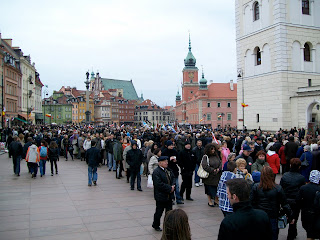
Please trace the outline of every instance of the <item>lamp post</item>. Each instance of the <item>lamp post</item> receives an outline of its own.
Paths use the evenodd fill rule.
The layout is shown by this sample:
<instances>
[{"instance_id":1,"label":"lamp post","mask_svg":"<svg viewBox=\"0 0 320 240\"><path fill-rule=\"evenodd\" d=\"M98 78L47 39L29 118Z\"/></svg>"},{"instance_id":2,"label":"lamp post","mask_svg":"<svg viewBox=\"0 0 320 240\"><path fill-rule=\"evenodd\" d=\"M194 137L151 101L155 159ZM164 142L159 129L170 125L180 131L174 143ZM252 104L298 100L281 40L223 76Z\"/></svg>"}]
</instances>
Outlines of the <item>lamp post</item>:
<instances>
[{"instance_id":1,"label":"lamp post","mask_svg":"<svg viewBox=\"0 0 320 240\"><path fill-rule=\"evenodd\" d=\"M244 83L243 76L243 72L242 68L239 68L238 71L238 76L236 77L241 78L242 84L241 83L242 89L242 102L244 105ZM244 108L241 103L242 110L242 114L243 120L242 118L243 125L242 123L243 127L243 132L244 130Z\"/></svg>"},{"instance_id":2,"label":"lamp post","mask_svg":"<svg viewBox=\"0 0 320 240\"><path fill-rule=\"evenodd\" d=\"M223 117L226 115L223 113L221 113L222 126L222 130L224 130L223 119Z\"/></svg>"},{"instance_id":3,"label":"lamp post","mask_svg":"<svg viewBox=\"0 0 320 240\"><path fill-rule=\"evenodd\" d=\"M32 91L31 89L29 93L29 84L33 84L32 80L32 76L30 74L27 81L27 124L29 124L29 113L31 113L30 109L31 111L32 109L30 108L29 110L29 98L31 98L32 92Z\"/></svg>"},{"instance_id":4,"label":"lamp post","mask_svg":"<svg viewBox=\"0 0 320 240\"><path fill-rule=\"evenodd\" d=\"M46 118L45 114L45 110L46 100L46 96L48 96L48 85L45 85L46 90L45 88L43 92L44 94L44 100L43 111L44 109L43 122L45 126L45 116Z\"/></svg>"},{"instance_id":5,"label":"lamp post","mask_svg":"<svg viewBox=\"0 0 320 240\"><path fill-rule=\"evenodd\" d=\"M90 85L89 78L89 71L87 71L86 74L86 81L84 82L86 85L86 113L85 111L86 117L86 124L88 125L90 122L90 116L91 112L89 110L89 83Z\"/></svg>"}]
</instances>

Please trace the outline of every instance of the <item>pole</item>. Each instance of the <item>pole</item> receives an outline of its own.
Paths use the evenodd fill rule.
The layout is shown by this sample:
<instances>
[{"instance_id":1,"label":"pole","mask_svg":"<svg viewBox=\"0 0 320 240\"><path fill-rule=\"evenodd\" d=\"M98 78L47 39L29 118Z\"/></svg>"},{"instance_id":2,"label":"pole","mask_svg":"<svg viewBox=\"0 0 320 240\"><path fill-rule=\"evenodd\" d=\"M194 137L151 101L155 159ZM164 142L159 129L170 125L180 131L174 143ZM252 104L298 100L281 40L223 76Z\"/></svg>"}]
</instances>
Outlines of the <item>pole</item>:
<instances>
[{"instance_id":1,"label":"pole","mask_svg":"<svg viewBox=\"0 0 320 240\"><path fill-rule=\"evenodd\" d=\"M242 77L242 103L244 103L244 84L243 75L243 71L241 75ZM243 111L242 109L243 121L243 132L244 130L244 125L245 127L244 120L244 107L242 107Z\"/></svg>"}]
</instances>

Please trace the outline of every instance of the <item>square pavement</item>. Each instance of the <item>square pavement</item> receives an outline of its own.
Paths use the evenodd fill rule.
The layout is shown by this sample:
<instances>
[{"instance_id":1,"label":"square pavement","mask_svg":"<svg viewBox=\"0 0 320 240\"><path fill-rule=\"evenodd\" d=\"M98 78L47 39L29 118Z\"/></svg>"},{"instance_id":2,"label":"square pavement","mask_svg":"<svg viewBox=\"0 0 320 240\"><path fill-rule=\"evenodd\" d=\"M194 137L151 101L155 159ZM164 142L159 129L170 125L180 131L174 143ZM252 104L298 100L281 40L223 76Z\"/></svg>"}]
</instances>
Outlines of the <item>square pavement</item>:
<instances>
[{"instance_id":1,"label":"square pavement","mask_svg":"<svg viewBox=\"0 0 320 240\"><path fill-rule=\"evenodd\" d=\"M61 157L58 163L59 174L51 177L50 163L46 162L46 176L40 177L39 171L36 179L32 179L27 170L26 162L21 160L21 177L14 176L12 161L5 153L0 157L1 166L0 173L0 240L10 240L31 239L35 240L42 239L51 240L55 239L64 240L90 240L115 239L138 240L154 240L161 238L161 233L155 231L151 226L155 209L155 201L153 197L153 190L147 188L147 178L142 176L142 184L143 192L131 191L125 178L115 179L115 172L109 172L105 165L98 169L98 186L87 187L87 164L81 160L67 161ZM193 187L192 194L195 202L185 201L184 205L174 205L173 209L179 207L187 212L191 229L192 239L216 239L219 231L219 226L223 216L218 207L212 208L207 205L207 199L203 187ZM306 235L299 220L298 239L305 239ZM280 230L279 239L286 239L287 229Z\"/></svg>"}]
</instances>

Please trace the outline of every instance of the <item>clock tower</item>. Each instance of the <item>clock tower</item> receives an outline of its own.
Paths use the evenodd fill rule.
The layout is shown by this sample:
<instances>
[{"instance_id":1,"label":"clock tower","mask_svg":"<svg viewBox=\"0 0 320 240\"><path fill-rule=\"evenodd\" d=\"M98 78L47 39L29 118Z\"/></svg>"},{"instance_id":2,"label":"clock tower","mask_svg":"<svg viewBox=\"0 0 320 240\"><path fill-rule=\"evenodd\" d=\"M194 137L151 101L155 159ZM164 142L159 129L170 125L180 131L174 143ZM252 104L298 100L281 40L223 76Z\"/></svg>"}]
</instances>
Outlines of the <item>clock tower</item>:
<instances>
[{"instance_id":1,"label":"clock tower","mask_svg":"<svg viewBox=\"0 0 320 240\"><path fill-rule=\"evenodd\" d=\"M184 58L184 63L185 67L183 69L182 73L183 73L182 94L182 102L187 101L189 101L194 95L199 88L198 81L198 69L196 66L196 60L191 51L191 46L190 33L189 36L189 50L187 55L185 59Z\"/></svg>"}]
</instances>

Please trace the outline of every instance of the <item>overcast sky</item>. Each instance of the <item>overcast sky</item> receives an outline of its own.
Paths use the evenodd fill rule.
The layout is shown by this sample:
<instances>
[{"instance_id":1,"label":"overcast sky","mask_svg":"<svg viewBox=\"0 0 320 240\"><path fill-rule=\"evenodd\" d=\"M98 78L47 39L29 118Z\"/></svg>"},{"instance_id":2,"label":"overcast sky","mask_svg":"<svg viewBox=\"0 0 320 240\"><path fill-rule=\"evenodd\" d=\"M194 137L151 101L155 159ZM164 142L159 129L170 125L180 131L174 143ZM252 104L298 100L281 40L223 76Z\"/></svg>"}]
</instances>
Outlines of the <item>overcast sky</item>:
<instances>
[{"instance_id":1,"label":"overcast sky","mask_svg":"<svg viewBox=\"0 0 320 240\"><path fill-rule=\"evenodd\" d=\"M98 69L101 77L128 80L132 79L138 95L142 93L145 99L150 99L161 106L175 104L175 96L179 87L181 93L182 70L188 50L188 30L191 34L192 51L197 61L196 65L199 69L199 80L201 76L201 65L203 65L206 80L216 82L227 82L231 79L236 80L236 62L234 0L215 1L211 0L164 0L160 1L150 0L95 0L89 1L77 0L51 1L35 0L23 1L11 0L1 2L0 29L3 38L13 38L13 46L19 46L25 55L31 55L31 60L36 63L36 68L40 75L41 81L48 86L51 95L53 90L59 90L62 85L85 89L85 74L87 70L96 72Z\"/></svg>"}]
</instances>

